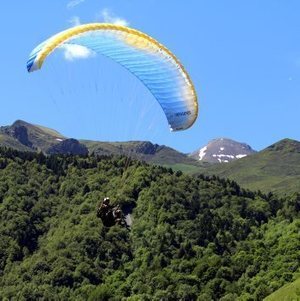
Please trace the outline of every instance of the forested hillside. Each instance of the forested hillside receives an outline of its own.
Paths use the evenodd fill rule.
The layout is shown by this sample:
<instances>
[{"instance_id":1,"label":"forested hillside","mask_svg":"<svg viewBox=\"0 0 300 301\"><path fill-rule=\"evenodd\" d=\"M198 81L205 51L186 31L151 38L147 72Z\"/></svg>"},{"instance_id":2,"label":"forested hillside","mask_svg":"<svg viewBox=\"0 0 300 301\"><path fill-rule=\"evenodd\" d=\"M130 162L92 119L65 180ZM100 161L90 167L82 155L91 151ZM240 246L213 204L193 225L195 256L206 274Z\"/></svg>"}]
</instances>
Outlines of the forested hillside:
<instances>
[{"instance_id":1,"label":"forested hillside","mask_svg":"<svg viewBox=\"0 0 300 301\"><path fill-rule=\"evenodd\" d=\"M300 195L296 194L280 199L271 194L256 193L242 189L233 181L200 175L193 177L158 166L152 166L123 157L99 156L53 156L47 157L42 154L20 152L3 148L0 152L0 297L4 300L221 300L261 300L285 284L300 278L299 257ZM118 226L106 228L96 216L96 206L106 195L125 208L133 207L133 223L130 229Z\"/></svg>"}]
</instances>

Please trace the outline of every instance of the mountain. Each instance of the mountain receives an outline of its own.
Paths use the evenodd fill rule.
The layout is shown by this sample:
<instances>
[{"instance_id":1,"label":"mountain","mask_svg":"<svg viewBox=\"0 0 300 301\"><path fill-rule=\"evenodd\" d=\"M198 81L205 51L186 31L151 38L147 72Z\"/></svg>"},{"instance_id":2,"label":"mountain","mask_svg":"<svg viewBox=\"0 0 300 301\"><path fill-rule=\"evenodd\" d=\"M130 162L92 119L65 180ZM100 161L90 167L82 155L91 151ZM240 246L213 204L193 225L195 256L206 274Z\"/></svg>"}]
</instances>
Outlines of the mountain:
<instances>
[{"instance_id":1,"label":"mountain","mask_svg":"<svg viewBox=\"0 0 300 301\"><path fill-rule=\"evenodd\" d=\"M255 153L256 151L252 149L249 145L225 138L218 138L220 139L215 139L211 141L205 146L197 150L190 154L190 158L191 157L197 160L206 162L215 163L225 163L233 161Z\"/></svg>"},{"instance_id":2,"label":"mountain","mask_svg":"<svg viewBox=\"0 0 300 301\"><path fill-rule=\"evenodd\" d=\"M299 276L299 236L300 194L279 199L274 195L267 195L242 189L233 181L205 176L191 176L159 166L152 165L118 156L46 156L42 153L22 152L0 147L0 295L2 300L188 300L261 300L284 285L291 282ZM132 208L133 223L129 229L118 225L106 228L96 214L97 204L106 196L110 196L112 204Z\"/></svg>"},{"instance_id":3,"label":"mountain","mask_svg":"<svg viewBox=\"0 0 300 301\"><path fill-rule=\"evenodd\" d=\"M42 126L36 125L31 124L27 122L21 120L17 120L10 126L4 126L0 127L0 134L3 138L0 142L2 146L9 146L14 145L16 149L22 150L25 146L26 150L37 151L41 151L46 153L49 148L66 139L67 138L56 131Z\"/></svg>"},{"instance_id":4,"label":"mountain","mask_svg":"<svg viewBox=\"0 0 300 301\"><path fill-rule=\"evenodd\" d=\"M204 170L201 171L210 174L214 174L225 178L229 178L238 182L242 186L254 190L260 190L264 192L268 192L270 191L281 194L289 192L300 192L300 142L295 140L288 139L284 139L261 151L241 159L224 164L220 164L209 166Z\"/></svg>"},{"instance_id":5,"label":"mountain","mask_svg":"<svg viewBox=\"0 0 300 301\"><path fill-rule=\"evenodd\" d=\"M47 154L63 154L86 155L92 153L99 155L124 155L151 163L163 165L191 172L196 172L199 165L197 161L178 151L163 145L154 144L148 141L111 142L105 142L85 140L78 140L66 137L54 130L38 125L34 125L21 120L18 120L10 126L6 126L0 127L0 146L7 146L22 151L41 151Z\"/></svg>"}]
</instances>

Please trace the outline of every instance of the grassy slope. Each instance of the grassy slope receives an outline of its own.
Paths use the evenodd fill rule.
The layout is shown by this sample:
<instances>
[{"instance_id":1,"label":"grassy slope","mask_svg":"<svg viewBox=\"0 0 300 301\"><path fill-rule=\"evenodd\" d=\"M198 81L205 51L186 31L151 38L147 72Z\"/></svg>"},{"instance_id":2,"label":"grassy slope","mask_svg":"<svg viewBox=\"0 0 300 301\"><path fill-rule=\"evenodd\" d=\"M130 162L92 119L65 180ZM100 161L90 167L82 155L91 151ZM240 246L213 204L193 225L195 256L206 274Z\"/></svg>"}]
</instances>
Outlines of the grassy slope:
<instances>
[{"instance_id":1,"label":"grassy slope","mask_svg":"<svg viewBox=\"0 0 300 301\"><path fill-rule=\"evenodd\" d=\"M38 128L47 134L58 138L65 139L66 137L61 134L57 131L43 126L37 125L33 125Z\"/></svg>"},{"instance_id":2,"label":"grassy slope","mask_svg":"<svg viewBox=\"0 0 300 301\"><path fill-rule=\"evenodd\" d=\"M300 191L300 159L299 142L286 139L258 153L236 161L226 164L215 165L208 168L203 172L210 174L215 174L219 176L232 179L238 182L242 186L252 190L260 190L264 192L272 191L276 193L283 194L290 191Z\"/></svg>"},{"instance_id":3,"label":"grassy slope","mask_svg":"<svg viewBox=\"0 0 300 301\"><path fill-rule=\"evenodd\" d=\"M270 295L263 300L265 301L296 301L300 300L300 278L295 281L291 283L284 286Z\"/></svg>"}]
</instances>

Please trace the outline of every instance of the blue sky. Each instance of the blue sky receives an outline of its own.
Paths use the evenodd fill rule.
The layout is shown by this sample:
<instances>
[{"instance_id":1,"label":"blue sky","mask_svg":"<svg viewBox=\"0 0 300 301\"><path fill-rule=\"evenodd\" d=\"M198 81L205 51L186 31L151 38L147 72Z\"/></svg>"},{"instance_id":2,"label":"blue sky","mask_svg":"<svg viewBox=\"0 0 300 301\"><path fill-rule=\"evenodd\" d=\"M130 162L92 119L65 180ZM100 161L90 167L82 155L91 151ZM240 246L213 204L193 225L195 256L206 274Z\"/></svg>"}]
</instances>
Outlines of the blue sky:
<instances>
[{"instance_id":1,"label":"blue sky","mask_svg":"<svg viewBox=\"0 0 300 301\"><path fill-rule=\"evenodd\" d=\"M300 139L299 113L300 109L300 2L296 0L254 0L250 1L216 0L209 1L193 0L109 0L71 0L41 1L35 0L21 1L11 0L1 2L0 23L2 68L0 89L1 95L0 125L7 125L18 119L53 128L69 137L106 141L149 140L155 143L167 145L184 152L191 152L217 137L226 137L249 144L255 149L259 150L283 138ZM132 75L110 60L101 57L67 60L63 52L54 53L39 72L28 74L26 70L26 62L29 54L34 47L48 37L77 23L104 22L123 22L152 36L170 49L181 61L191 76L197 91L200 109L197 122L189 130L173 133L169 132L168 125L162 110L144 86Z\"/></svg>"}]
</instances>

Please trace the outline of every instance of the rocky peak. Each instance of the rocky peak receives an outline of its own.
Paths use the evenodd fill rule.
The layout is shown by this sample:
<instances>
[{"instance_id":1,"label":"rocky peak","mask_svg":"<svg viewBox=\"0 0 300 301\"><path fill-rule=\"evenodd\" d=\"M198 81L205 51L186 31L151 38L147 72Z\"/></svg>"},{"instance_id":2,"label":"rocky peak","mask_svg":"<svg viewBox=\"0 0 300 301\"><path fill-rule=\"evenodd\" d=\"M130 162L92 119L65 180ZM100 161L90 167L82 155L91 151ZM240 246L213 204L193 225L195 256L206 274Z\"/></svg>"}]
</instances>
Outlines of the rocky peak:
<instances>
[{"instance_id":1,"label":"rocky peak","mask_svg":"<svg viewBox=\"0 0 300 301\"><path fill-rule=\"evenodd\" d=\"M16 127L22 126L27 127L32 125L22 120L17 120L10 126L14 128L15 127Z\"/></svg>"},{"instance_id":2,"label":"rocky peak","mask_svg":"<svg viewBox=\"0 0 300 301\"><path fill-rule=\"evenodd\" d=\"M30 141L29 136L28 130L27 128L27 124L21 120L17 120L11 125L13 126L4 126L0 128L0 134L1 132L9 136L14 138L24 145L31 148L33 147L33 143Z\"/></svg>"},{"instance_id":3,"label":"rocky peak","mask_svg":"<svg viewBox=\"0 0 300 301\"><path fill-rule=\"evenodd\" d=\"M146 142L142 142L136 147L135 152L141 154L154 155L158 149L159 147L159 145L157 144L152 144L151 142L145 141Z\"/></svg>"}]
</instances>

